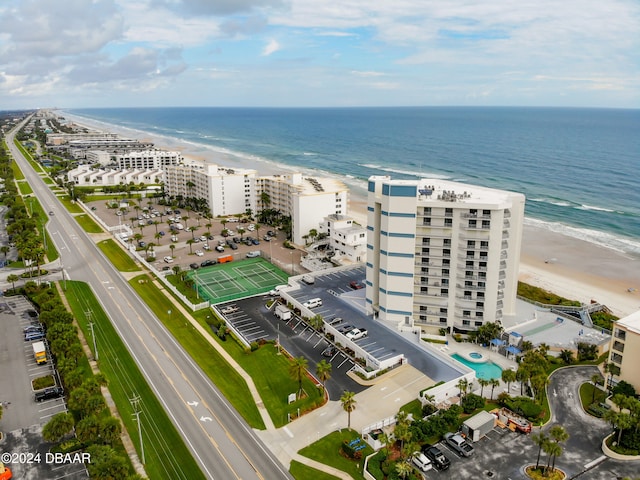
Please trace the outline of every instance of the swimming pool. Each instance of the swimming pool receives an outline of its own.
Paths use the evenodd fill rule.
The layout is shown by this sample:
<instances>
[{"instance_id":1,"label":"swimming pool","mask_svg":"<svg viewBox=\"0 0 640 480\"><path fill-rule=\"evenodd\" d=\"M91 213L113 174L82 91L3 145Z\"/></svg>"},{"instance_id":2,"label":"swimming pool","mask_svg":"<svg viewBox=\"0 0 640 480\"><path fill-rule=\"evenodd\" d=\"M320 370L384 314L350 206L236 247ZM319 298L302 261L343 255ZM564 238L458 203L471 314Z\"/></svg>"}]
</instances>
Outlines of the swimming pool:
<instances>
[{"instance_id":1,"label":"swimming pool","mask_svg":"<svg viewBox=\"0 0 640 480\"><path fill-rule=\"evenodd\" d=\"M481 363L472 362L457 354L452 354L451 357L463 364L474 370L477 378L481 378L486 380L497 379L501 379L502 371L501 367L494 363L490 361L485 362Z\"/></svg>"}]
</instances>

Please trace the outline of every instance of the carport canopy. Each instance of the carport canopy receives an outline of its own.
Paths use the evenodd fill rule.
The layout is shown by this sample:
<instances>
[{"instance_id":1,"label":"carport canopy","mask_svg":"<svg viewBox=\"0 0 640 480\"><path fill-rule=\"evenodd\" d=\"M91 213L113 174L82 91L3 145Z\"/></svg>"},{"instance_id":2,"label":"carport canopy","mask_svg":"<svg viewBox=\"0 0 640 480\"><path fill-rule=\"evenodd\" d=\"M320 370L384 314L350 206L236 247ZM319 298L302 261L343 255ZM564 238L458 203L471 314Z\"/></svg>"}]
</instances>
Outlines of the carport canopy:
<instances>
[{"instance_id":1,"label":"carport canopy","mask_svg":"<svg viewBox=\"0 0 640 480\"><path fill-rule=\"evenodd\" d=\"M502 346L506 343L505 341L498 338L495 338L490 341L491 346L492 345L497 346Z\"/></svg>"},{"instance_id":2,"label":"carport canopy","mask_svg":"<svg viewBox=\"0 0 640 480\"><path fill-rule=\"evenodd\" d=\"M507 353L517 355L521 353L521 350L518 348L512 345L511 345L506 349Z\"/></svg>"}]
</instances>

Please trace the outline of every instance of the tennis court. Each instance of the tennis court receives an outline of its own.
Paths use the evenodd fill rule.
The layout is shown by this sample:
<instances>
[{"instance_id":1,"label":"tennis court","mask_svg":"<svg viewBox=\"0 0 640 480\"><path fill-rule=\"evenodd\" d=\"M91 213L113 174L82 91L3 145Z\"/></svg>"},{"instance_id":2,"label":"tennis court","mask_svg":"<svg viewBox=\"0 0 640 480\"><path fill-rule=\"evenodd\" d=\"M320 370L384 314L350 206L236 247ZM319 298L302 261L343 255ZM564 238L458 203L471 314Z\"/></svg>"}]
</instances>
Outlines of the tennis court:
<instances>
[{"instance_id":1,"label":"tennis court","mask_svg":"<svg viewBox=\"0 0 640 480\"><path fill-rule=\"evenodd\" d=\"M194 288L197 288L200 297L215 304L267 292L277 285L286 284L288 279L288 275L262 258L255 258L215 265L189 272L188 277L194 281Z\"/></svg>"}]
</instances>

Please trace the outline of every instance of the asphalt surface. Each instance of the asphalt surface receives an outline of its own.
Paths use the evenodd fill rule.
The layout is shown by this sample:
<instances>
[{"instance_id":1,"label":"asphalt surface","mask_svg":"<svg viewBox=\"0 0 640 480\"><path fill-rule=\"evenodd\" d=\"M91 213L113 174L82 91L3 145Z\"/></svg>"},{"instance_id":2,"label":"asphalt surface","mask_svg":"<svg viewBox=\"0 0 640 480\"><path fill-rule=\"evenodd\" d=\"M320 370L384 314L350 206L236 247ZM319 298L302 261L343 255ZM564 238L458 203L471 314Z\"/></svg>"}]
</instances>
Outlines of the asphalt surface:
<instances>
[{"instance_id":1,"label":"asphalt surface","mask_svg":"<svg viewBox=\"0 0 640 480\"><path fill-rule=\"evenodd\" d=\"M84 232L59 203L54 195L28 164L13 143L13 135L8 134L7 144L45 210L54 212L47 227L59 251L67 278L88 282L152 388L208 478L217 479L264 479L291 478L287 471L271 453L186 353L99 250L89 236Z\"/></svg>"}]
</instances>

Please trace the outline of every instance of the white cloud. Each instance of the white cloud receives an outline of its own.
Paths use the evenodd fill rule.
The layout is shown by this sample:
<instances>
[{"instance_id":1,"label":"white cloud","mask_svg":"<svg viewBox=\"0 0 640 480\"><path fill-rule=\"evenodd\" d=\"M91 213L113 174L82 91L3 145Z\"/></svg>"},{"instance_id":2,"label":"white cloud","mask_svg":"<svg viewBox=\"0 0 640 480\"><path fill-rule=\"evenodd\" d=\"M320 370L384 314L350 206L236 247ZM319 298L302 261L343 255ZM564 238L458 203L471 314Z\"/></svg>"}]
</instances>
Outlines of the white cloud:
<instances>
[{"instance_id":1,"label":"white cloud","mask_svg":"<svg viewBox=\"0 0 640 480\"><path fill-rule=\"evenodd\" d=\"M281 47L277 40L273 39L272 38L264 48L262 52L262 56L269 56L274 53L280 50L282 48Z\"/></svg>"}]
</instances>

